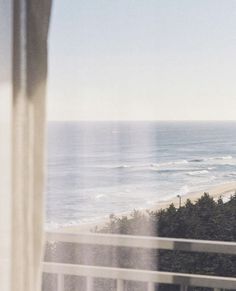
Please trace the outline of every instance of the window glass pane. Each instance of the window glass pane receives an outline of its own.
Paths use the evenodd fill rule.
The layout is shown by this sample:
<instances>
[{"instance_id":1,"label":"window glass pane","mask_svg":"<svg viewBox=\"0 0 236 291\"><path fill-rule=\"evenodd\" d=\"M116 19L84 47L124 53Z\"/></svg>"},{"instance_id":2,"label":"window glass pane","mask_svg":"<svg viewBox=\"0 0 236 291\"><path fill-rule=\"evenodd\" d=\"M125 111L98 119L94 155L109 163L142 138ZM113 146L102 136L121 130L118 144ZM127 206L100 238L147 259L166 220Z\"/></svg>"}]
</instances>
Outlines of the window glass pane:
<instances>
[{"instance_id":1,"label":"window glass pane","mask_svg":"<svg viewBox=\"0 0 236 291\"><path fill-rule=\"evenodd\" d=\"M205 222L198 217L199 208L208 203L218 207L218 198L222 196L224 205L235 191L236 139L235 104L236 87L234 80L236 72L235 45L236 5L234 1L203 0L199 1L90 1L70 1L70 5L62 1L55 2L50 33L48 100L48 155L47 206L46 228L50 231L56 230L66 232L78 233L92 230L125 234L195 239L236 240L230 233L221 235L220 230L210 227L211 231L206 231ZM210 274L208 265L200 266L196 256L186 258L185 263L181 264L181 255L136 249L132 251L114 248L81 246L59 243L48 247L46 259L78 264L107 266ZM71 275L64 278L68 290L84 290L85 278ZM111 277L109 281L95 280L96 290L115 290L116 282ZM146 290L147 286L134 282L125 282L125 290ZM193 203L207 191L212 197L205 196L199 205L190 203L189 198ZM217 262L211 274L218 274L221 265ZM45 282L55 284L57 278L45 278ZM232 277L232 272L227 269L224 274ZM160 286L165 290L173 290L166 286ZM213 209L206 212L215 215ZM195 213L191 207L196 207Z\"/></svg>"}]
</instances>

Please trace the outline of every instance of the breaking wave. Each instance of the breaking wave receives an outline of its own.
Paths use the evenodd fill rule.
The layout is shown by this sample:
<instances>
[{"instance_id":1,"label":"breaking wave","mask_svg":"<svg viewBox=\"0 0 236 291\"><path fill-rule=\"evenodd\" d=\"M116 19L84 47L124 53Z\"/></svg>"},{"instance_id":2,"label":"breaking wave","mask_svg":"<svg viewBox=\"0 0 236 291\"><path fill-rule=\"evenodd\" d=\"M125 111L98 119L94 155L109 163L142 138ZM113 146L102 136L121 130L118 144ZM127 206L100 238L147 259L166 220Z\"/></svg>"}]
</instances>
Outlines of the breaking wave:
<instances>
[{"instance_id":1,"label":"breaking wave","mask_svg":"<svg viewBox=\"0 0 236 291\"><path fill-rule=\"evenodd\" d=\"M192 171L187 173L188 175L193 176L205 175L209 173L209 171L207 170L199 170L197 171Z\"/></svg>"},{"instance_id":2,"label":"breaking wave","mask_svg":"<svg viewBox=\"0 0 236 291\"><path fill-rule=\"evenodd\" d=\"M179 160L166 162L145 164L135 164L137 165L122 164L113 166L105 165L98 166L98 167L110 169L146 169L157 170L163 167L169 167L173 166L173 167L177 166L186 165L190 163L202 163L212 161L216 161L231 160L234 158L230 155L225 155L227 156L211 157L203 158L199 158L187 160L183 159L184 160Z\"/></svg>"},{"instance_id":3,"label":"breaking wave","mask_svg":"<svg viewBox=\"0 0 236 291\"><path fill-rule=\"evenodd\" d=\"M228 156L215 157L201 158L192 159L188 161L192 163L196 162L197 163L210 161L215 160L230 160L234 158L230 155L226 155Z\"/></svg>"},{"instance_id":4,"label":"breaking wave","mask_svg":"<svg viewBox=\"0 0 236 291\"><path fill-rule=\"evenodd\" d=\"M168 166L177 165L188 164L188 161L186 160L180 160L176 161L172 161L163 163L151 163L150 166L153 167L157 167Z\"/></svg>"}]
</instances>

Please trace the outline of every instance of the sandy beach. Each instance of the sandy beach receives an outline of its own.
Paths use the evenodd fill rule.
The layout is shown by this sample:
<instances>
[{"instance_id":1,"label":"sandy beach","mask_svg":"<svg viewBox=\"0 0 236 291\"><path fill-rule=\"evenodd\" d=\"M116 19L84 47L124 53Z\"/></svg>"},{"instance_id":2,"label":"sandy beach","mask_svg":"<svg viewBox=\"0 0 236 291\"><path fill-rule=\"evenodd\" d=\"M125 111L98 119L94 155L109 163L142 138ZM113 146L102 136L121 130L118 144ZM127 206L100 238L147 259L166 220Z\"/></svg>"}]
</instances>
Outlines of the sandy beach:
<instances>
[{"instance_id":1,"label":"sandy beach","mask_svg":"<svg viewBox=\"0 0 236 291\"><path fill-rule=\"evenodd\" d=\"M217 200L220 196L223 200L227 200L230 196L234 194L236 190L236 182L227 183L221 184L208 188L204 189L200 191L190 192L185 195L181 195L181 204L184 205L189 198L193 203L199 198L206 192L212 197ZM108 219L101 219L94 222L82 224L74 226L70 226L66 227L60 229L60 231L72 233L76 233L87 232L93 230L97 226L101 229L108 221ZM140 209L140 211L146 214L146 210L156 211L158 210L167 208L172 202L176 208L179 207L179 197L173 197L167 200L161 200L157 201L155 206L145 209ZM124 212L122 213L115 214L117 217L128 216L133 212Z\"/></svg>"}]
</instances>

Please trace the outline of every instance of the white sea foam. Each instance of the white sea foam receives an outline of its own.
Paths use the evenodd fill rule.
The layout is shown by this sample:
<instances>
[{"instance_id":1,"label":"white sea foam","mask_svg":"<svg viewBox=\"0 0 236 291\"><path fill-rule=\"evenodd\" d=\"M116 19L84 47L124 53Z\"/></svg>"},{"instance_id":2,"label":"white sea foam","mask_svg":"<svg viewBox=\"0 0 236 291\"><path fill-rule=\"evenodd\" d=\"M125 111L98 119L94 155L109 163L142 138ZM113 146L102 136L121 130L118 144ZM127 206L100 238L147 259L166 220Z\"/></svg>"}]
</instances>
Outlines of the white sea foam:
<instances>
[{"instance_id":1,"label":"white sea foam","mask_svg":"<svg viewBox=\"0 0 236 291\"><path fill-rule=\"evenodd\" d=\"M163 163L151 163L150 166L152 167L156 167L160 168L158 167L172 166L177 165L188 164L188 161L186 160L180 160L176 161L172 161Z\"/></svg>"},{"instance_id":2,"label":"white sea foam","mask_svg":"<svg viewBox=\"0 0 236 291\"><path fill-rule=\"evenodd\" d=\"M232 156L228 155L226 156L219 156L207 158L204 160L228 160L234 158Z\"/></svg>"},{"instance_id":3,"label":"white sea foam","mask_svg":"<svg viewBox=\"0 0 236 291\"><path fill-rule=\"evenodd\" d=\"M132 166L128 165L124 164L124 165L117 166L117 168L130 168Z\"/></svg>"},{"instance_id":4,"label":"white sea foam","mask_svg":"<svg viewBox=\"0 0 236 291\"><path fill-rule=\"evenodd\" d=\"M104 198L107 196L104 194L99 194L95 196L95 199L100 200L98 199Z\"/></svg>"},{"instance_id":5,"label":"white sea foam","mask_svg":"<svg viewBox=\"0 0 236 291\"><path fill-rule=\"evenodd\" d=\"M190 192L190 189L188 185L185 185L181 187L177 194L184 194L184 195Z\"/></svg>"},{"instance_id":6,"label":"white sea foam","mask_svg":"<svg viewBox=\"0 0 236 291\"><path fill-rule=\"evenodd\" d=\"M188 175L193 176L205 175L209 173L209 171L207 170L199 170L197 171L193 171L187 172Z\"/></svg>"},{"instance_id":7,"label":"white sea foam","mask_svg":"<svg viewBox=\"0 0 236 291\"><path fill-rule=\"evenodd\" d=\"M189 163L187 160L176 160L178 161L173 161L161 163L142 164L131 165L127 164L115 165L116 166L104 165L98 166L99 168L116 169L130 169L139 170L152 169L150 170L159 169L165 167L167 167L179 165L185 165Z\"/></svg>"}]
</instances>

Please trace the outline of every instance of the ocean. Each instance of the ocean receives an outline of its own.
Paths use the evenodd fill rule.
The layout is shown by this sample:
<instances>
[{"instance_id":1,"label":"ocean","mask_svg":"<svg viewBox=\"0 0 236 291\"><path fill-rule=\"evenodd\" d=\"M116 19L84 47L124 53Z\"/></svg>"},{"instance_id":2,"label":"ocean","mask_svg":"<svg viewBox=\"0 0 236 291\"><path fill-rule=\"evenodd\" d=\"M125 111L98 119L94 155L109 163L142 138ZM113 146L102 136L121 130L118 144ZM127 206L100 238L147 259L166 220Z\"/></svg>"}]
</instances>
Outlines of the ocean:
<instances>
[{"instance_id":1,"label":"ocean","mask_svg":"<svg viewBox=\"0 0 236 291\"><path fill-rule=\"evenodd\" d=\"M110 122L48 122L48 173L46 193L47 228L52 229L60 227L96 221L98 219L108 217L113 214L152 207L157 201L165 200L194 191L202 190L218 184L235 181L236 177L236 122L144 122L140 121L126 122Z\"/></svg>"}]
</instances>

